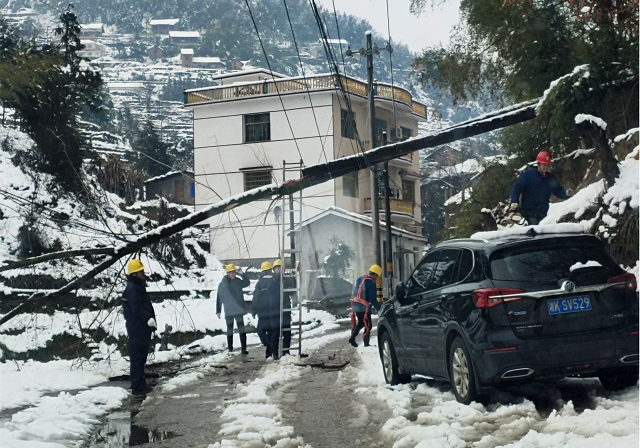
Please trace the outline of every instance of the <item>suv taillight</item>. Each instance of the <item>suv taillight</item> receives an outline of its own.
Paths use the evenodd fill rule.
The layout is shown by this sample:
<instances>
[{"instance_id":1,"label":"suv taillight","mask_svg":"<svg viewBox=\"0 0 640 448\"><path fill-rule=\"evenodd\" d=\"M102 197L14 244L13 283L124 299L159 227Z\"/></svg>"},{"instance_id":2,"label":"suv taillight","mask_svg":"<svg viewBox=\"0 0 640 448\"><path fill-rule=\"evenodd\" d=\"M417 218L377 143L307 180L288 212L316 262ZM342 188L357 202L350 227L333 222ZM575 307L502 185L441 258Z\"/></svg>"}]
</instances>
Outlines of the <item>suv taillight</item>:
<instances>
[{"instance_id":1,"label":"suv taillight","mask_svg":"<svg viewBox=\"0 0 640 448\"><path fill-rule=\"evenodd\" d=\"M487 289L481 289L474 291L472 295L474 303L478 308L490 308L503 302L508 302L522 299L522 297L516 295L526 291L522 289L510 288L489 288ZM503 297L505 296L512 296L510 297Z\"/></svg>"},{"instance_id":2,"label":"suv taillight","mask_svg":"<svg viewBox=\"0 0 640 448\"><path fill-rule=\"evenodd\" d=\"M620 283L624 282L624 284L617 285L610 288L614 289L630 289L635 291L637 288L637 283L635 275L631 273L627 273L617 276L613 277L607 280L607 283Z\"/></svg>"}]
</instances>

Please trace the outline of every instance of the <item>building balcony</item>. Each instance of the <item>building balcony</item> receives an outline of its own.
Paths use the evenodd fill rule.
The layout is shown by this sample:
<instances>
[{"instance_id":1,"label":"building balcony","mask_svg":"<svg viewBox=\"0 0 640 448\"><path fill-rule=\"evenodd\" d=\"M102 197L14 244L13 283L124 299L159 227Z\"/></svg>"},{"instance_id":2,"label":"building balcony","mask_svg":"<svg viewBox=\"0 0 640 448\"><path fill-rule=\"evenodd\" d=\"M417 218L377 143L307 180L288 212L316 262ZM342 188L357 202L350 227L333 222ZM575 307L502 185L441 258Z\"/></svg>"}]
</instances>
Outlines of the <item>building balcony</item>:
<instances>
[{"instance_id":1,"label":"building balcony","mask_svg":"<svg viewBox=\"0 0 640 448\"><path fill-rule=\"evenodd\" d=\"M305 77L275 78L275 79L244 83L237 85L218 86L214 87L193 89L185 91L185 105L190 105L215 101L243 98L266 95L275 95L295 91L303 92L317 90L334 90L343 89L347 92L365 98L367 97L367 83L354 78L343 76L338 77L334 75L317 75L319 76ZM378 83L375 97L392 101L408 106L413 114L425 119L427 111L424 105L413 100L410 92L402 88L387 85L382 83Z\"/></svg>"},{"instance_id":2,"label":"building balcony","mask_svg":"<svg viewBox=\"0 0 640 448\"><path fill-rule=\"evenodd\" d=\"M396 222L406 224L413 224L415 220L414 211L414 205L412 202L394 198L390 198L390 204L391 218L392 222ZM365 198L364 207L364 212L367 216L371 214L371 198ZM380 197L378 201L378 207L382 220L384 215L385 205L384 198Z\"/></svg>"}]
</instances>

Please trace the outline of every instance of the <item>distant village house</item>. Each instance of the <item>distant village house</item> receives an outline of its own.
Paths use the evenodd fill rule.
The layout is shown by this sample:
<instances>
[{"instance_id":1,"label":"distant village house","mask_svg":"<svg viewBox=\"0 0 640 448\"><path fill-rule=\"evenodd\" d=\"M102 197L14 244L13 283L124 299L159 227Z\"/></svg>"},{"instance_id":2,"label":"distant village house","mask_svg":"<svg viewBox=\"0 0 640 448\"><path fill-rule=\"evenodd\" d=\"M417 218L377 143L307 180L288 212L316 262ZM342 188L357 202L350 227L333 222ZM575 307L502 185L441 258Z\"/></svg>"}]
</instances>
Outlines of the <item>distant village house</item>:
<instances>
[{"instance_id":1,"label":"distant village house","mask_svg":"<svg viewBox=\"0 0 640 448\"><path fill-rule=\"evenodd\" d=\"M173 31L180 31L179 19L154 19L150 20L149 24L151 28L151 32L154 34L166 35Z\"/></svg>"},{"instance_id":2,"label":"distant village house","mask_svg":"<svg viewBox=\"0 0 640 448\"><path fill-rule=\"evenodd\" d=\"M193 171L186 170L184 171L175 171L167 173L163 175L152 178L145 181L145 199L150 200L160 198L164 198L168 201L176 204L195 205L194 175Z\"/></svg>"},{"instance_id":3,"label":"distant village house","mask_svg":"<svg viewBox=\"0 0 640 448\"><path fill-rule=\"evenodd\" d=\"M79 34L80 39L87 39L92 40L96 38L102 37L104 31L102 23L95 23L91 24L81 24L80 27L80 36Z\"/></svg>"},{"instance_id":4,"label":"distant village house","mask_svg":"<svg viewBox=\"0 0 640 448\"><path fill-rule=\"evenodd\" d=\"M170 43L173 45L177 45L181 47L186 46L194 46L198 44L200 35L198 31L169 31Z\"/></svg>"},{"instance_id":5,"label":"distant village house","mask_svg":"<svg viewBox=\"0 0 640 448\"><path fill-rule=\"evenodd\" d=\"M164 54L163 49L156 45L153 46L147 49L147 56L153 61L155 61L163 58Z\"/></svg>"}]
</instances>

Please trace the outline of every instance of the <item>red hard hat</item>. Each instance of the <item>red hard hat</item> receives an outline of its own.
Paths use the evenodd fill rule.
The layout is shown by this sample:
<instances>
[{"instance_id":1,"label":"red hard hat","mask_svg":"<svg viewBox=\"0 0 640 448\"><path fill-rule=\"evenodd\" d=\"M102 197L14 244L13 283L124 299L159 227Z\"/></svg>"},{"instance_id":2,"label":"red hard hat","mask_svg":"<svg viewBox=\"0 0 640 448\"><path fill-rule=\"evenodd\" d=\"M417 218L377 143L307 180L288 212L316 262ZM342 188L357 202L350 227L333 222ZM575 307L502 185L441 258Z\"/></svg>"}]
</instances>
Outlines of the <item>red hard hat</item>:
<instances>
[{"instance_id":1,"label":"red hard hat","mask_svg":"<svg viewBox=\"0 0 640 448\"><path fill-rule=\"evenodd\" d=\"M537 163L547 164L551 164L551 157L549 153L545 151L541 151L538 155L536 159Z\"/></svg>"}]
</instances>

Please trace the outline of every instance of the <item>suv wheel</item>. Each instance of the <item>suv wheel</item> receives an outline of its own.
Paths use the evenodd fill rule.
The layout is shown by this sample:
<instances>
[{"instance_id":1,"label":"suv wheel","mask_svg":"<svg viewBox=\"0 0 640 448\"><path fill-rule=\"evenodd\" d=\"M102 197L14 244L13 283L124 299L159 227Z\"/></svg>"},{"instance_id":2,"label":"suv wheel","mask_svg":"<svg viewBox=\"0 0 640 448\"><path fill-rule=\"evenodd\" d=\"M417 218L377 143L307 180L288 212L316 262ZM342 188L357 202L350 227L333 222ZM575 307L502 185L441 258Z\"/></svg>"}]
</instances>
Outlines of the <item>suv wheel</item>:
<instances>
[{"instance_id":1,"label":"suv wheel","mask_svg":"<svg viewBox=\"0 0 640 448\"><path fill-rule=\"evenodd\" d=\"M610 391L619 391L637 384L639 372L638 367L633 367L621 368L616 370L612 370L602 374L598 377L604 388Z\"/></svg>"},{"instance_id":2,"label":"suv wheel","mask_svg":"<svg viewBox=\"0 0 640 448\"><path fill-rule=\"evenodd\" d=\"M456 337L450 347L449 354L449 363L450 381L455 395L458 402L468 404L480 398L476 389L473 365L465 345L461 337Z\"/></svg>"},{"instance_id":3,"label":"suv wheel","mask_svg":"<svg viewBox=\"0 0 640 448\"><path fill-rule=\"evenodd\" d=\"M411 375L407 374L402 374L399 372L397 359L391 338L388 332L386 332L381 336L380 355L385 379L386 383L393 385L410 383L411 379Z\"/></svg>"}]
</instances>

